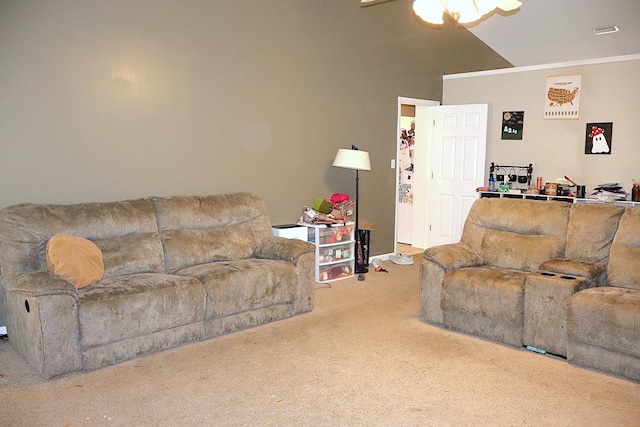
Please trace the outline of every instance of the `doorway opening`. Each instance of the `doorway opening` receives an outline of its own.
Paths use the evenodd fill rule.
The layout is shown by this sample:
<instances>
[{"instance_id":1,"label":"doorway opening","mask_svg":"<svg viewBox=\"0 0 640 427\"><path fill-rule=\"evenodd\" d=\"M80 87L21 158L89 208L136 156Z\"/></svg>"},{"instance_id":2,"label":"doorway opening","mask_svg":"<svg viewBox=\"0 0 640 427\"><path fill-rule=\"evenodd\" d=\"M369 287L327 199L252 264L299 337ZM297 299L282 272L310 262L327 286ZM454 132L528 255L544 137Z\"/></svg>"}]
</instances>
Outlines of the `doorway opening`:
<instances>
[{"instance_id":1,"label":"doorway opening","mask_svg":"<svg viewBox=\"0 0 640 427\"><path fill-rule=\"evenodd\" d=\"M395 218L395 243L394 252L409 256L421 253L424 249L423 239L426 214L426 158L429 129L429 122L428 111L430 107L438 106L440 102L414 98L398 97L396 155L395 167L396 171Z\"/></svg>"}]
</instances>

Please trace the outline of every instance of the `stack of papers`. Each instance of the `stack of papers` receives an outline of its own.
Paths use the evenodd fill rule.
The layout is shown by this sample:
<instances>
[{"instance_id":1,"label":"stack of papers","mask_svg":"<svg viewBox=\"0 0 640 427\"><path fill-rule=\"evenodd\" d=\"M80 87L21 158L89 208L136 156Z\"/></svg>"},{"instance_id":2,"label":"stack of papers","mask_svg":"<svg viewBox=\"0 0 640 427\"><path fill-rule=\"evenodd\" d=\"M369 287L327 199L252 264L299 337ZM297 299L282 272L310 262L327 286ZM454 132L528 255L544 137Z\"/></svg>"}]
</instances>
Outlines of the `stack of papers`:
<instances>
[{"instance_id":1,"label":"stack of papers","mask_svg":"<svg viewBox=\"0 0 640 427\"><path fill-rule=\"evenodd\" d=\"M624 190L623 186L618 183L605 183L597 186L592 194L592 198L608 202L618 201L622 201L627 200L628 193Z\"/></svg>"}]
</instances>

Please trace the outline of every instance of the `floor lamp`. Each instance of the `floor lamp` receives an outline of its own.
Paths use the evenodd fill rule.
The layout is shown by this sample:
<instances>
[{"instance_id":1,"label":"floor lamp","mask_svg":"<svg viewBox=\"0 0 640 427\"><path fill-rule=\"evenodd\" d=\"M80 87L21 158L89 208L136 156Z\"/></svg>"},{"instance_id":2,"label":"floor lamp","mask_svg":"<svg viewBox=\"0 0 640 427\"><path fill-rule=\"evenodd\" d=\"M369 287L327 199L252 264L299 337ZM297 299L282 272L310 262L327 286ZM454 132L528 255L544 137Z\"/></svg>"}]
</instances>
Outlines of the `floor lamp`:
<instances>
[{"instance_id":1,"label":"floor lamp","mask_svg":"<svg viewBox=\"0 0 640 427\"><path fill-rule=\"evenodd\" d=\"M362 265L358 261L358 251L363 248L360 246L359 217L359 211L358 207L359 199L359 171L371 171L369 152L361 151L353 144L351 149L339 149L331 166L355 170L356 172L355 215L356 256L355 265L355 273L359 274L368 272L368 259L363 261Z\"/></svg>"}]
</instances>

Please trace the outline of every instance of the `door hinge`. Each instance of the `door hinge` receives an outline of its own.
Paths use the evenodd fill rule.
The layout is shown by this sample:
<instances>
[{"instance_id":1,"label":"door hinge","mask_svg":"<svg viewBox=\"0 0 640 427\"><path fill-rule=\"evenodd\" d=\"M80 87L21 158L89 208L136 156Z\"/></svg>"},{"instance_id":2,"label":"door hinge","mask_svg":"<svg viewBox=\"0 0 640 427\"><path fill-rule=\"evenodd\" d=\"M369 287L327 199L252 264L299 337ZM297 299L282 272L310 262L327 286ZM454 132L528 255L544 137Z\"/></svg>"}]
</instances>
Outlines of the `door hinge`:
<instances>
[{"instance_id":1,"label":"door hinge","mask_svg":"<svg viewBox=\"0 0 640 427\"><path fill-rule=\"evenodd\" d=\"M429 231L432 231L432 227L433 226L429 225Z\"/></svg>"}]
</instances>

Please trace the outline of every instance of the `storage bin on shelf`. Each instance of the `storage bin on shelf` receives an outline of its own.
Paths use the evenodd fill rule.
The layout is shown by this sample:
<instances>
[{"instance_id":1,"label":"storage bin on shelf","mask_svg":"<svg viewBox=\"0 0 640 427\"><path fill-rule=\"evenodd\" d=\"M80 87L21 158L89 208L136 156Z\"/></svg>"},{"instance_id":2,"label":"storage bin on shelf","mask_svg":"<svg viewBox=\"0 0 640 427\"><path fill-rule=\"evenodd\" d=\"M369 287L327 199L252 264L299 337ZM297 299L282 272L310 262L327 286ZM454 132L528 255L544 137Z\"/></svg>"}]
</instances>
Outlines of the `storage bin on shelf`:
<instances>
[{"instance_id":1,"label":"storage bin on shelf","mask_svg":"<svg viewBox=\"0 0 640 427\"><path fill-rule=\"evenodd\" d=\"M354 223L349 223L337 225L311 224L301 223L308 227L308 241L315 244L316 250L316 275L315 280L320 283L333 281L353 276L355 252Z\"/></svg>"}]
</instances>

